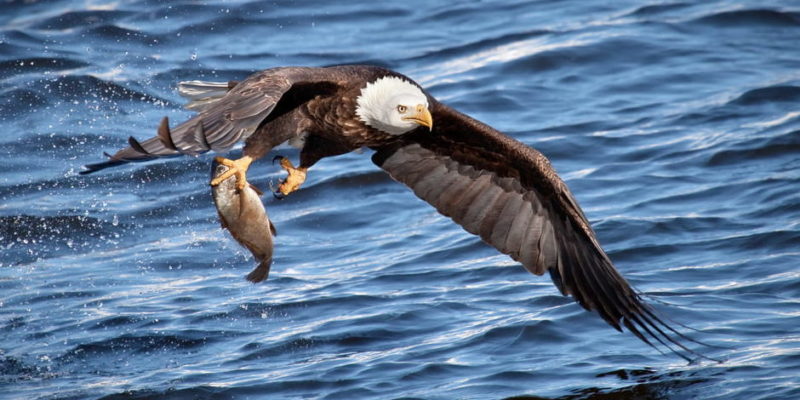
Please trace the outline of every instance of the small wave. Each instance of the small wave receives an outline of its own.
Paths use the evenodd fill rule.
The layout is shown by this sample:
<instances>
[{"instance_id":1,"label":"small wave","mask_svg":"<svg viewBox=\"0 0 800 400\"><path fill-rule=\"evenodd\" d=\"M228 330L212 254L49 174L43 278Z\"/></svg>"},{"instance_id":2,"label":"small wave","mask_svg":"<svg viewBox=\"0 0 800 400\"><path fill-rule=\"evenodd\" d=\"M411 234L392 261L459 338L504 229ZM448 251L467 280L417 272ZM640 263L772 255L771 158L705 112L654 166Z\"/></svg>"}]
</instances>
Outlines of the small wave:
<instances>
[{"instance_id":1,"label":"small wave","mask_svg":"<svg viewBox=\"0 0 800 400\"><path fill-rule=\"evenodd\" d=\"M0 216L0 243L6 244L23 240L38 241L64 240L79 234L92 235L98 231L107 229L111 224L92 217L76 215L58 216L44 216L19 215L15 216Z\"/></svg>"},{"instance_id":2,"label":"small wave","mask_svg":"<svg viewBox=\"0 0 800 400\"><path fill-rule=\"evenodd\" d=\"M54 95L65 100L83 100L89 97L95 97L105 101L131 101L153 103L160 103L174 105L168 100L151 95L147 93L129 88L112 82L106 81L90 75L68 75L52 80L41 80L33 85L40 87L40 92Z\"/></svg>"},{"instance_id":3,"label":"small wave","mask_svg":"<svg viewBox=\"0 0 800 400\"><path fill-rule=\"evenodd\" d=\"M26 54L32 50L26 46L35 46L36 49L44 45L46 42L39 37L20 30L7 30L3 32L3 41L4 46L0 47L9 50L9 54L15 54L18 52L22 54Z\"/></svg>"},{"instance_id":4,"label":"small wave","mask_svg":"<svg viewBox=\"0 0 800 400\"><path fill-rule=\"evenodd\" d=\"M115 10L90 10L88 11L69 11L43 20L34 25L33 28L44 30L64 30L76 28L80 29L103 24L108 24L112 22L136 14L132 12Z\"/></svg>"},{"instance_id":5,"label":"small wave","mask_svg":"<svg viewBox=\"0 0 800 400\"><path fill-rule=\"evenodd\" d=\"M20 381L26 381L39 378L45 378L54 375L47 370L24 362L16 358L8 356L5 356L0 353L0 383L12 383Z\"/></svg>"},{"instance_id":6,"label":"small wave","mask_svg":"<svg viewBox=\"0 0 800 400\"><path fill-rule=\"evenodd\" d=\"M700 249L718 251L733 254L738 253L759 252L766 254L773 252L778 252L790 247L796 243L800 243L800 232L788 230L777 230L779 231L738 234L730 236L722 236L705 239L694 237L685 237L683 241L666 244L649 244L633 245L627 248L615 251L608 251L609 256L617 262L636 264L646 263L650 260Z\"/></svg>"},{"instance_id":7,"label":"small wave","mask_svg":"<svg viewBox=\"0 0 800 400\"><path fill-rule=\"evenodd\" d=\"M688 387L708 382L712 378L701 377L681 371L673 371L666 374L656 375L651 373L646 369L641 370L632 370L628 372L614 372L599 374L598 377L609 376L615 376L625 380L635 381L635 384L613 389L598 387L580 388L571 395L560 398L565 400L570 399L650 399L663 400L672 398L674 393L681 389L693 392Z\"/></svg>"},{"instance_id":8,"label":"small wave","mask_svg":"<svg viewBox=\"0 0 800 400\"><path fill-rule=\"evenodd\" d=\"M305 337L296 337L292 339L286 340L257 349L241 357L236 361L250 361L280 357L294 357L291 353L317 351L321 348L328 348L333 347L337 348L336 352L354 351L366 346L375 347L385 346L389 342L397 342L413 336L422 329L413 325L400 328L394 326L383 328L360 329L355 325L346 331L339 333L324 335L317 335Z\"/></svg>"},{"instance_id":9,"label":"small wave","mask_svg":"<svg viewBox=\"0 0 800 400\"><path fill-rule=\"evenodd\" d=\"M725 251L732 249L736 249L739 251L759 251L768 253L771 251L778 251L791 248L800 242L800 231L786 230L774 230L776 231L754 233L735 237L729 237L710 241L710 247Z\"/></svg>"},{"instance_id":10,"label":"small wave","mask_svg":"<svg viewBox=\"0 0 800 400\"><path fill-rule=\"evenodd\" d=\"M465 349L480 347L486 347L488 352L495 354L518 352L520 347L525 347L532 343L547 343L553 345L568 342L571 334L561 328L550 320L527 321L522 324L495 325L484 330L473 330L471 335L467 337L462 337L443 348L438 349L435 351L446 351L450 352Z\"/></svg>"},{"instance_id":11,"label":"small wave","mask_svg":"<svg viewBox=\"0 0 800 400\"><path fill-rule=\"evenodd\" d=\"M117 46L122 45L131 45L136 43L149 45L156 44L160 46L169 46L169 43L173 36L133 30L111 24L104 24L88 29L84 34L90 37L94 40L104 40L113 41Z\"/></svg>"},{"instance_id":12,"label":"small wave","mask_svg":"<svg viewBox=\"0 0 800 400\"><path fill-rule=\"evenodd\" d=\"M440 3L442 6L434 8L429 12L424 14L424 17L419 21L423 22L449 24L466 23L471 22L479 14L483 19L488 11L501 14L504 13L515 13L526 8L526 2L512 2L508 3L498 2L492 5L491 10L487 10L486 6L480 3L467 2L462 4L455 4L451 3L444 6L445 3Z\"/></svg>"},{"instance_id":13,"label":"small wave","mask_svg":"<svg viewBox=\"0 0 800 400\"><path fill-rule=\"evenodd\" d=\"M101 136L86 134L54 134L40 134L28 135L16 140L6 143L2 143L4 152L14 155L29 154L35 152L40 155L45 155L49 156L53 159L63 159L65 152L73 152L78 148L87 147L96 148L120 143L119 139L107 136L99 137ZM5 168L13 168L13 165L9 165ZM0 189L0 193L4 192Z\"/></svg>"},{"instance_id":14,"label":"small wave","mask_svg":"<svg viewBox=\"0 0 800 400\"><path fill-rule=\"evenodd\" d=\"M590 69L592 74L600 74L617 72L623 64L637 65L641 63L654 64L672 55L669 50L664 48L653 42L647 42L629 38L610 38L594 42L588 42L576 45L558 47L554 49L537 52L528 56L510 60L502 67L506 74L526 74L534 71L538 72L556 70L568 67L578 67Z\"/></svg>"},{"instance_id":15,"label":"small wave","mask_svg":"<svg viewBox=\"0 0 800 400\"><path fill-rule=\"evenodd\" d=\"M80 290L76 291L69 291L59 292L43 295L36 296L25 300L27 304L34 304L46 302L52 302L53 300L70 299L82 299L93 298L98 296L100 292L98 291L89 291Z\"/></svg>"},{"instance_id":16,"label":"small wave","mask_svg":"<svg viewBox=\"0 0 800 400\"><path fill-rule=\"evenodd\" d=\"M209 170L210 161L209 156L191 157L176 155L172 157L165 157L161 159L121 166L100 172L78 177L81 180L128 184L132 182L145 182L154 184L161 183L176 183L183 179L184 181L197 178L200 172L205 180L205 172ZM115 150L128 144L119 140L116 147L112 144L111 149ZM90 162L104 160L104 156L98 153L96 158ZM211 193L205 188L200 192L194 192L191 194ZM149 135L145 134L140 137L146 137Z\"/></svg>"},{"instance_id":17,"label":"small wave","mask_svg":"<svg viewBox=\"0 0 800 400\"><path fill-rule=\"evenodd\" d=\"M717 166L738 163L747 161L772 160L783 156L792 157L797 157L800 153L800 130L799 130L765 140L761 138L753 140L742 146L744 148L722 150L714 153L707 162L708 166Z\"/></svg>"},{"instance_id":18,"label":"small wave","mask_svg":"<svg viewBox=\"0 0 800 400\"><path fill-rule=\"evenodd\" d=\"M183 20L196 21L202 18L212 17L219 14L220 9L218 5L195 2L161 2L157 1L152 3L148 6L147 12L138 13L130 18L133 22L150 23L157 21L165 21L180 15ZM239 5L245 7L247 3Z\"/></svg>"},{"instance_id":19,"label":"small wave","mask_svg":"<svg viewBox=\"0 0 800 400\"><path fill-rule=\"evenodd\" d=\"M649 16L661 14L683 9L690 7L693 4L687 3L682 3L677 3L659 4L643 6L638 8L632 12L627 15L629 16Z\"/></svg>"},{"instance_id":20,"label":"small wave","mask_svg":"<svg viewBox=\"0 0 800 400\"><path fill-rule=\"evenodd\" d=\"M218 34L230 34L236 31L243 30L252 29L264 26L262 21L258 19L241 16L228 16L224 17L218 17L213 19L200 22L184 27L180 32L185 35L191 34L199 36L206 35L210 32L214 32Z\"/></svg>"},{"instance_id":21,"label":"small wave","mask_svg":"<svg viewBox=\"0 0 800 400\"><path fill-rule=\"evenodd\" d=\"M774 102L796 102L800 101L800 87L788 85L780 85L776 86L773 86L749 90L730 102L730 104L743 105L753 105Z\"/></svg>"},{"instance_id":22,"label":"small wave","mask_svg":"<svg viewBox=\"0 0 800 400\"><path fill-rule=\"evenodd\" d=\"M261 303L249 302L234 306L227 311L211 313L206 313L192 317L191 322L196 325L207 321L228 320L241 320L254 319L259 320L267 316L274 318L289 316L295 316L306 313L321 315L328 311L334 312L343 308L349 308L373 306L384 303L390 300L375 296L359 295L346 295L333 297L315 298L310 300L290 301L279 303Z\"/></svg>"},{"instance_id":23,"label":"small wave","mask_svg":"<svg viewBox=\"0 0 800 400\"><path fill-rule=\"evenodd\" d=\"M433 363L424 365L416 370L399 377L401 381L413 381L429 379L431 378L436 379L446 379L451 376L454 376L476 367L463 365L438 363Z\"/></svg>"},{"instance_id":24,"label":"small wave","mask_svg":"<svg viewBox=\"0 0 800 400\"><path fill-rule=\"evenodd\" d=\"M235 386L225 387L203 385L184 388L171 388L164 390L143 389L137 390L127 390L101 397L97 400L139 400L162 399L223 399L254 398L323 398L327 400L342 400L379 398L382 393L359 386L359 381L351 379L338 379L334 381L316 379L310 380L297 380L258 381L254 384L241 383ZM320 397L319 393L325 393L325 397ZM272 396L275 392L281 395Z\"/></svg>"},{"instance_id":25,"label":"small wave","mask_svg":"<svg viewBox=\"0 0 800 400\"><path fill-rule=\"evenodd\" d=\"M439 281L446 280L453 277L456 272L449 270L441 270L439 271L429 271L418 273L385 273L370 279L370 281L376 285L395 284L423 284L427 282ZM417 263L409 260L409 264L415 264ZM397 270L401 270L401 268L394 268ZM425 261L431 261L426 259L425 259Z\"/></svg>"},{"instance_id":26,"label":"small wave","mask_svg":"<svg viewBox=\"0 0 800 400\"><path fill-rule=\"evenodd\" d=\"M314 184L315 190L338 190L352 188L361 188L372 185L383 183L388 183L393 182L389 176L384 171L368 171L352 173L341 174L325 180L315 185Z\"/></svg>"},{"instance_id":27,"label":"small wave","mask_svg":"<svg viewBox=\"0 0 800 400\"><path fill-rule=\"evenodd\" d=\"M35 73L39 74L80 68L90 65L85 62L68 58L28 57L30 58L24 58L12 60L0 61L0 79L5 79L14 75Z\"/></svg>"},{"instance_id":28,"label":"small wave","mask_svg":"<svg viewBox=\"0 0 800 400\"><path fill-rule=\"evenodd\" d=\"M95 321L90 322L89 330L106 330L110 328L114 328L137 324L145 321L145 317L138 316L122 315L120 316L115 316L105 317Z\"/></svg>"},{"instance_id":29,"label":"small wave","mask_svg":"<svg viewBox=\"0 0 800 400\"><path fill-rule=\"evenodd\" d=\"M102 357L108 354L114 354L119 355L120 352L128 352L141 354L156 351L170 351L187 349L191 349L208 344L210 340L206 337L194 337L185 335L165 334L150 334L141 336L133 335L125 335L109 339L83 344L79 344L58 358L61 361L69 362L77 360L81 360L93 357Z\"/></svg>"},{"instance_id":30,"label":"small wave","mask_svg":"<svg viewBox=\"0 0 800 400\"><path fill-rule=\"evenodd\" d=\"M796 180L788 185L784 186L786 192L782 198L786 200L770 207L756 207L751 209L749 212L742 215L749 218L764 219L775 221L782 220L787 215L796 215L798 210L800 210L800 199L797 198L795 188L800 186L800 180Z\"/></svg>"},{"instance_id":31,"label":"small wave","mask_svg":"<svg viewBox=\"0 0 800 400\"><path fill-rule=\"evenodd\" d=\"M668 234L678 234L690 232L694 235L701 232L710 232L722 230L732 230L752 228L752 226L729 219L715 216L705 217L700 216L694 217L675 216L662 218L642 219L615 218L599 222L595 226L596 231L609 240L623 240L631 232L638 232L649 235ZM618 239L615 235L619 235Z\"/></svg>"},{"instance_id":32,"label":"small wave","mask_svg":"<svg viewBox=\"0 0 800 400\"><path fill-rule=\"evenodd\" d=\"M0 117L15 119L25 114L41 112L44 107L60 100L64 100L72 102L79 101L84 104L91 98L99 107L109 108L116 107L116 102L125 101L167 105L177 107L177 105L166 99L155 96L139 90L133 89L89 75L66 75L51 79L40 79L33 81L25 88L16 88L0 93Z\"/></svg>"},{"instance_id":33,"label":"small wave","mask_svg":"<svg viewBox=\"0 0 800 400\"><path fill-rule=\"evenodd\" d=\"M75 252L95 245L98 240L104 240L111 236L118 235L117 231L123 229L123 226L116 226L111 222L107 222L91 217L77 215L55 216L44 216L19 215L15 216L0 216L0 247L4 249L4 260L0 261L1 266L10 259L11 265L22 265L41 258L71 252Z\"/></svg>"},{"instance_id":34,"label":"small wave","mask_svg":"<svg viewBox=\"0 0 800 400\"><path fill-rule=\"evenodd\" d=\"M526 371L502 371L504 372L495 373L485 377L481 378L480 381L491 382L495 382L500 381L507 382L511 381L512 382L527 383L538 378L542 377L537 373ZM523 400L523 398L519 400Z\"/></svg>"},{"instance_id":35,"label":"small wave","mask_svg":"<svg viewBox=\"0 0 800 400\"><path fill-rule=\"evenodd\" d=\"M37 91L21 88L11 89L0 94L0 118L7 119L12 119L29 112L40 110L50 103L50 99Z\"/></svg>"},{"instance_id":36,"label":"small wave","mask_svg":"<svg viewBox=\"0 0 800 400\"><path fill-rule=\"evenodd\" d=\"M545 35L552 32L547 30L536 29L527 31L515 32L487 39L483 39L448 47L445 47L430 51L420 55L409 58L408 60L426 60L430 59L437 60L444 60L459 56L463 56L476 53L487 48L498 46Z\"/></svg>"},{"instance_id":37,"label":"small wave","mask_svg":"<svg viewBox=\"0 0 800 400\"><path fill-rule=\"evenodd\" d=\"M746 28L759 25L767 26L773 28L777 26L800 26L800 13L785 11L778 11L770 9L747 9L745 10L725 11L701 17L693 21L697 23L721 27L725 27Z\"/></svg>"}]
</instances>

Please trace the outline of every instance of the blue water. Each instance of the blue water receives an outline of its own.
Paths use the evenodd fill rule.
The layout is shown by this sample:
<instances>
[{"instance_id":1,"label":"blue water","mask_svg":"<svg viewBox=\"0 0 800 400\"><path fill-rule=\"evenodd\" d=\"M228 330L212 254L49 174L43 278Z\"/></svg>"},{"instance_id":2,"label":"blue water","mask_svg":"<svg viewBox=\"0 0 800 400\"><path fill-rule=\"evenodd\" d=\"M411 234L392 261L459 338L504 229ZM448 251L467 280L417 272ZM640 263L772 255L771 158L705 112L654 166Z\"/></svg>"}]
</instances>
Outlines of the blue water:
<instances>
[{"instance_id":1,"label":"blue water","mask_svg":"<svg viewBox=\"0 0 800 400\"><path fill-rule=\"evenodd\" d=\"M327 399L388 398L455 399L517 398L608 399L800 399L800 30L800 4L790 1L559 1L452 2L436 6L417 0L384 3L236 1L9 1L0 5L0 399L259 399L292 398ZM242 278L255 265L247 252L220 229L207 184L211 154L133 165L79 177L80 168L125 145L127 136L152 137L162 115L176 122L188 117L175 90L178 80L239 80L255 70L284 65L327 65L340 63L369 63L387 66L414 77L438 98L544 152L571 187L616 266L669 318L699 331L682 329L696 339L727 348L694 347L726 362L688 364L672 354L663 355L558 294L548 278L535 276L443 217L372 164L367 151L324 160L312 169L305 187L281 202L264 197L277 229L275 261L268 282L254 286ZM250 181L263 188L283 177L269 156L251 168Z\"/></svg>"}]
</instances>

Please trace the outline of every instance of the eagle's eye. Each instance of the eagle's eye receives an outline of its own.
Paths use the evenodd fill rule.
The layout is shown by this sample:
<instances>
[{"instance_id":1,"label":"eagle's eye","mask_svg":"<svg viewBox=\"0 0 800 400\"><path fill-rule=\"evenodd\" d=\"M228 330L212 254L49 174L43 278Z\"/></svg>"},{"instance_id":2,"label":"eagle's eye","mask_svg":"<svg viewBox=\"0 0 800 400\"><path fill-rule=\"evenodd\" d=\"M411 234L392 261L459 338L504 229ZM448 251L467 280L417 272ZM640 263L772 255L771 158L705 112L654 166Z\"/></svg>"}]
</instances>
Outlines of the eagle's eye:
<instances>
[{"instance_id":1,"label":"eagle's eye","mask_svg":"<svg viewBox=\"0 0 800 400\"><path fill-rule=\"evenodd\" d=\"M407 111L407 107L404 105L398 105L397 108L398 112L401 113L405 113Z\"/></svg>"}]
</instances>

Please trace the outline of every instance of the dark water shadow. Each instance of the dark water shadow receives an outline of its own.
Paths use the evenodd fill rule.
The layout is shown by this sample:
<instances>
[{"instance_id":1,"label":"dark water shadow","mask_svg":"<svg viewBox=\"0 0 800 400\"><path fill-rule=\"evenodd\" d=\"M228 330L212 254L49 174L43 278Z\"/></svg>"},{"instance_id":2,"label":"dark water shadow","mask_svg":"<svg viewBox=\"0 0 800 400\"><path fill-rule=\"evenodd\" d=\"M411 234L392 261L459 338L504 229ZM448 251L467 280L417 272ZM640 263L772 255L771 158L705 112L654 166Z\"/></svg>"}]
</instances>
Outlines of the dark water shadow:
<instances>
[{"instance_id":1,"label":"dark water shadow","mask_svg":"<svg viewBox=\"0 0 800 400\"><path fill-rule=\"evenodd\" d=\"M599 378L615 376L624 381L632 381L636 383L619 388L590 387L573 390L574 393L554 398L528 395L507 397L503 400L617 400L666 399L674 398L677 391L699 384L708 382L711 378L698 376L694 373L689 373L681 371L662 374L657 374L652 369L621 369L595 375Z\"/></svg>"}]
</instances>

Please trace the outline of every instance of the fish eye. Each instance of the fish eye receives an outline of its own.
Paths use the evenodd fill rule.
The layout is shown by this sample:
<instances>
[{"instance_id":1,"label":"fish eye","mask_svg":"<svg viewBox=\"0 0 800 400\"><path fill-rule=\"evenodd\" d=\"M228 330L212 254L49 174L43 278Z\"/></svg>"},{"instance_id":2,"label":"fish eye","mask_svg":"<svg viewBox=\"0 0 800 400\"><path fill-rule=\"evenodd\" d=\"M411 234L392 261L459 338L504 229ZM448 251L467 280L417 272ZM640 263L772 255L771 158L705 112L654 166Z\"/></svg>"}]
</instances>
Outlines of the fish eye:
<instances>
[{"instance_id":1,"label":"fish eye","mask_svg":"<svg viewBox=\"0 0 800 400\"><path fill-rule=\"evenodd\" d=\"M404 105L398 105L397 107L397 111L401 113L405 113L407 111L407 107Z\"/></svg>"}]
</instances>

